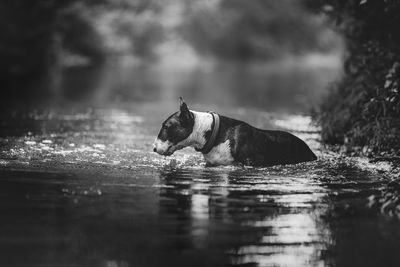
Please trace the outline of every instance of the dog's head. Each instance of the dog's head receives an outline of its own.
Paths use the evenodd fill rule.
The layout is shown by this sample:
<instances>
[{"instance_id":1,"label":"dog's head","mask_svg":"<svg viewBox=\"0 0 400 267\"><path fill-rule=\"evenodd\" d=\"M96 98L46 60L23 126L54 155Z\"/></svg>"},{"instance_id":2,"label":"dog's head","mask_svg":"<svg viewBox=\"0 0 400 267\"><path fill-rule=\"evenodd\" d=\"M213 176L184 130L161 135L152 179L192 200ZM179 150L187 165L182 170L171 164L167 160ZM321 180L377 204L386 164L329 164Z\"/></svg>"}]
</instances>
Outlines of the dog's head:
<instances>
[{"instance_id":1,"label":"dog's head","mask_svg":"<svg viewBox=\"0 0 400 267\"><path fill-rule=\"evenodd\" d=\"M177 150L181 149L187 145L185 141L190 135L192 133L194 124L194 116L192 112L188 108L188 107L180 96L180 110L167 118L163 123L158 136L155 141L153 150L159 154L167 156L171 155Z\"/></svg>"}]
</instances>

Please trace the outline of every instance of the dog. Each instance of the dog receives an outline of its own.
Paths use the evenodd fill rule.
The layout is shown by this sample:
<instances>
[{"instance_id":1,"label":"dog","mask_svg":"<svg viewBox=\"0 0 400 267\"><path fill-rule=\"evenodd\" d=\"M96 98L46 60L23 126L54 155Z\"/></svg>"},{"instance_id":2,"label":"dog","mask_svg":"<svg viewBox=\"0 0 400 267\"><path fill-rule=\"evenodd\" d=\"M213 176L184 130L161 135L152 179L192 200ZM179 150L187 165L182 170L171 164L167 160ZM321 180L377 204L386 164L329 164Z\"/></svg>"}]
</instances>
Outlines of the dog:
<instances>
[{"instance_id":1,"label":"dog","mask_svg":"<svg viewBox=\"0 0 400 267\"><path fill-rule=\"evenodd\" d=\"M264 130L256 128L242 121L219 115L213 112L201 112L190 110L184 101L180 96L180 109L165 120L154 143L153 151L161 155L170 156L176 151L189 146L194 147L195 150L202 153L206 162L206 166L229 165L240 164L254 166L267 166L291 164L316 160L317 158L305 142L290 133L283 131Z\"/></svg>"}]
</instances>

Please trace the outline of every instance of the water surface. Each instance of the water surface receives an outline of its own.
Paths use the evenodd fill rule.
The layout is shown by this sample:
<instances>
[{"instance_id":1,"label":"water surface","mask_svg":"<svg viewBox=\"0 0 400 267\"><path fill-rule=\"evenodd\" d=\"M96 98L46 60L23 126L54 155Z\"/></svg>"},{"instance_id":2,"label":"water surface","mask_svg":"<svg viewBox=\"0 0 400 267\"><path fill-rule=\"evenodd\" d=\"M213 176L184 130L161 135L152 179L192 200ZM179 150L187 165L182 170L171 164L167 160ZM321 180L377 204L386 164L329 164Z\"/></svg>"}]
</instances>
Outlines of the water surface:
<instances>
[{"instance_id":1,"label":"water surface","mask_svg":"<svg viewBox=\"0 0 400 267\"><path fill-rule=\"evenodd\" d=\"M400 228L397 220L384 216L367 206L367 197L375 193L387 180L388 165L372 165L365 159L343 157L328 150L320 144L318 128L312 125L310 117L306 116L307 104L290 93L294 85L303 83L302 100L323 94L314 87L323 80L319 75L313 80L308 72L297 73L296 79L291 82L281 72L266 78L253 73L250 80L261 79L246 91L237 89L246 84L212 74L214 81L202 71L176 80L169 74L158 80L147 71L138 74L137 69L129 87L122 79L98 77L88 87L101 85L104 90L83 90L89 99L78 103L63 101L36 109L3 113L0 146L0 261L3 266L245 266L398 266L400 255L396 252L400 246ZM260 128L289 130L306 141L319 157L318 161L293 165L260 168L233 166L206 168L202 156L191 149L184 149L167 158L152 153L152 143L164 118L177 109L177 98L184 94L192 108L199 110L215 109L221 114L244 120ZM64 80L60 95L73 94L73 87L78 93L83 84L75 73L70 80ZM266 79L275 80L280 91L272 94L262 90ZM229 96L215 100L206 89L217 84L223 89L218 94ZM236 89L222 93L233 84L237 84ZM189 88L188 84L197 85L196 90ZM310 89L303 84L311 84Z\"/></svg>"}]
</instances>

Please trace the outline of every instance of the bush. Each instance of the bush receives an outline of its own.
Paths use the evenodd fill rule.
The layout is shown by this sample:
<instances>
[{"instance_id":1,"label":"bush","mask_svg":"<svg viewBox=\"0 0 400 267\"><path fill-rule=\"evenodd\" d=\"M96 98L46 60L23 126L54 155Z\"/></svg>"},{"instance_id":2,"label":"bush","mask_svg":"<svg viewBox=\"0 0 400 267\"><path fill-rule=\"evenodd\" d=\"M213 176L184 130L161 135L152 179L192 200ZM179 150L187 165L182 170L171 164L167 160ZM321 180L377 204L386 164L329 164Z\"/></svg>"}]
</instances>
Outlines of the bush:
<instances>
[{"instance_id":1,"label":"bush","mask_svg":"<svg viewBox=\"0 0 400 267\"><path fill-rule=\"evenodd\" d=\"M319 108L316 116L322 127L322 138L324 142L331 144L344 144L348 146L363 146L371 149L363 151L381 152L383 151L400 152L400 97L399 93L400 71L400 31L396 28L400 23L400 1L342 0L325 1L322 7L335 21L345 35L348 53L345 63L345 74L343 79L334 86Z\"/></svg>"},{"instance_id":2,"label":"bush","mask_svg":"<svg viewBox=\"0 0 400 267\"><path fill-rule=\"evenodd\" d=\"M8 81L29 80L32 78L37 78L42 75L53 66L57 54L61 48L61 46L84 54L90 57L98 59L101 57L100 47L96 41L97 36L93 28L88 21L78 9L73 9L74 5L81 2L81 0L34 0L30 1L20 0L0 2L0 60L0 80L7 85ZM101 0L91 0L90 3L96 3L101 2Z\"/></svg>"}]
</instances>

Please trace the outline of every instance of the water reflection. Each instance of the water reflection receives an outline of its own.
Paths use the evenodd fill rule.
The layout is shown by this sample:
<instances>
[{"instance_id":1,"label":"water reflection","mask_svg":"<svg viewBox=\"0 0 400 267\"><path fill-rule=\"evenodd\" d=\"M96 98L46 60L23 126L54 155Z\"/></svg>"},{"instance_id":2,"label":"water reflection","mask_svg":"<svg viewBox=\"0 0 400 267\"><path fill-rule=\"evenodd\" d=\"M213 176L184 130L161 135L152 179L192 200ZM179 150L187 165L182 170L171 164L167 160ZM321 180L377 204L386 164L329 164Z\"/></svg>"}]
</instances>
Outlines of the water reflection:
<instances>
[{"instance_id":1,"label":"water reflection","mask_svg":"<svg viewBox=\"0 0 400 267\"><path fill-rule=\"evenodd\" d=\"M307 266L321 262L320 255L329 243L329 231L321 221L320 216L324 211L324 206L315 207L326 194L324 189L314 183L311 179L304 177L277 177L264 170L256 169L246 170L239 168L218 168L205 170L200 169L192 170L163 170L160 174L161 181L167 186L160 191L161 199L176 200L181 217L191 222L186 226L190 228L187 233L191 236L191 243L193 247L202 248L209 246L215 246L214 239L218 238L219 242L230 239L233 234L236 241L232 244L225 244L224 254L229 256L229 263L235 265L255 264L259 266ZM162 201L159 206L164 207Z\"/></svg>"}]
</instances>

